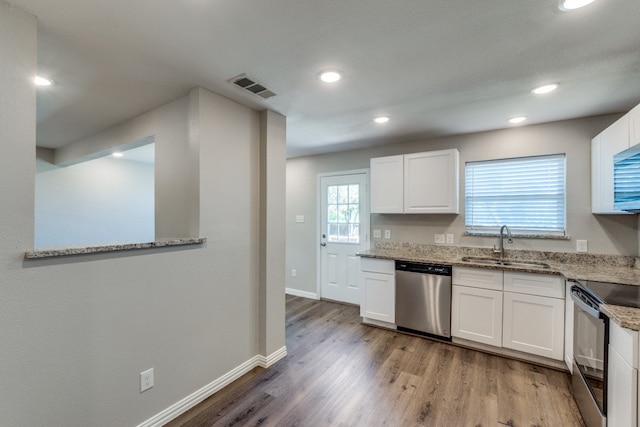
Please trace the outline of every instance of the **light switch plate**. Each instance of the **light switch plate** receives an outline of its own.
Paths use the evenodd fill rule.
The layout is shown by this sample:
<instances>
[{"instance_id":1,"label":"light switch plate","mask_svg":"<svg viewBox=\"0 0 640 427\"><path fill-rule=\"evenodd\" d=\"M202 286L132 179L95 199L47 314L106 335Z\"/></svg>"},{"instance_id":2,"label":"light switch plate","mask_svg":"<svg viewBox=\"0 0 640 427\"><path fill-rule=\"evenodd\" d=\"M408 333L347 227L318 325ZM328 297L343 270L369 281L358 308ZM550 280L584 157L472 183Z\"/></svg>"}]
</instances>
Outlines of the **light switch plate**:
<instances>
[{"instance_id":1,"label":"light switch plate","mask_svg":"<svg viewBox=\"0 0 640 427\"><path fill-rule=\"evenodd\" d=\"M304 215L296 215L296 223L303 223L305 222L305 218Z\"/></svg>"},{"instance_id":2,"label":"light switch plate","mask_svg":"<svg viewBox=\"0 0 640 427\"><path fill-rule=\"evenodd\" d=\"M576 251L579 252L585 253L588 252L588 244L587 240L576 240Z\"/></svg>"},{"instance_id":3,"label":"light switch plate","mask_svg":"<svg viewBox=\"0 0 640 427\"><path fill-rule=\"evenodd\" d=\"M440 244L444 244L445 242L445 235L443 234L435 234L435 240L434 238L435 243Z\"/></svg>"},{"instance_id":4,"label":"light switch plate","mask_svg":"<svg viewBox=\"0 0 640 427\"><path fill-rule=\"evenodd\" d=\"M452 234L446 234L446 243L449 244L454 244L454 235Z\"/></svg>"},{"instance_id":5,"label":"light switch plate","mask_svg":"<svg viewBox=\"0 0 640 427\"><path fill-rule=\"evenodd\" d=\"M391 237L391 231L389 230L384 230L384 238L386 239L390 239Z\"/></svg>"},{"instance_id":6,"label":"light switch plate","mask_svg":"<svg viewBox=\"0 0 640 427\"><path fill-rule=\"evenodd\" d=\"M373 232L373 238L380 238L382 237L381 232L381 230L379 229L374 229Z\"/></svg>"}]
</instances>

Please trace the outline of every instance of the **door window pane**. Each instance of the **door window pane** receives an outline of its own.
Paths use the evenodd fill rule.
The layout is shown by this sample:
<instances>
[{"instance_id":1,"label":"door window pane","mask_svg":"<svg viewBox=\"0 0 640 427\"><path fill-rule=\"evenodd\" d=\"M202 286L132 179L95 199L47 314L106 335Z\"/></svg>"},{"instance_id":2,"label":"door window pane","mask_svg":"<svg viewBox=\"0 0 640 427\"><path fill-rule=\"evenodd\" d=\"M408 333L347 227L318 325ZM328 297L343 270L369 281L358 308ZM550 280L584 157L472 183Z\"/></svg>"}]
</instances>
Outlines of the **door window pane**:
<instances>
[{"instance_id":1,"label":"door window pane","mask_svg":"<svg viewBox=\"0 0 640 427\"><path fill-rule=\"evenodd\" d=\"M341 185L327 186L327 241L334 243L345 243L360 244L359 228L360 224L359 213L359 184L351 184L349 185Z\"/></svg>"}]
</instances>

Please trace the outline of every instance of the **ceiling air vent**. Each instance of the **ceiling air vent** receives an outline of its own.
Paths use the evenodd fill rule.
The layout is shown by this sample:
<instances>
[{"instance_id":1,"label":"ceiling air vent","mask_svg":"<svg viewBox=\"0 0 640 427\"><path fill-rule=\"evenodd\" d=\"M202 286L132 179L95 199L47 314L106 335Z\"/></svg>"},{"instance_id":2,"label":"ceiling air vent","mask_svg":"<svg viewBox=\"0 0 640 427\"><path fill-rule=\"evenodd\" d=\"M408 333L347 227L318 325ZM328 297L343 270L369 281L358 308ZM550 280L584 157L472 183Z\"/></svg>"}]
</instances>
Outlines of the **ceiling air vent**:
<instances>
[{"instance_id":1,"label":"ceiling air vent","mask_svg":"<svg viewBox=\"0 0 640 427\"><path fill-rule=\"evenodd\" d=\"M248 77L245 73L229 80L230 82L239 87L263 98L267 99L276 95L275 93L267 88L262 84L255 79Z\"/></svg>"}]
</instances>

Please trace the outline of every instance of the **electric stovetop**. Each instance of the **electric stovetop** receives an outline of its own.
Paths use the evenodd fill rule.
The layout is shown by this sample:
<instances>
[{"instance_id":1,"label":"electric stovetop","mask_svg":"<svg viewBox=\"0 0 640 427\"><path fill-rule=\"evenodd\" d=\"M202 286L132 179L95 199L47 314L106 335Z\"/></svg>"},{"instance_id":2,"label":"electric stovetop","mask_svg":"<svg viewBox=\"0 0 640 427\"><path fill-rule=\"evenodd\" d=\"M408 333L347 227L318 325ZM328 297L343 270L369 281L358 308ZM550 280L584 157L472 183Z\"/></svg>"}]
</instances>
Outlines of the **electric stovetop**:
<instances>
[{"instance_id":1,"label":"electric stovetop","mask_svg":"<svg viewBox=\"0 0 640 427\"><path fill-rule=\"evenodd\" d=\"M639 308L640 308L640 286L617 284L603 282L587 281L579 281L583 286L602 300L606 304Z\"/></svg>"}]
</instances>

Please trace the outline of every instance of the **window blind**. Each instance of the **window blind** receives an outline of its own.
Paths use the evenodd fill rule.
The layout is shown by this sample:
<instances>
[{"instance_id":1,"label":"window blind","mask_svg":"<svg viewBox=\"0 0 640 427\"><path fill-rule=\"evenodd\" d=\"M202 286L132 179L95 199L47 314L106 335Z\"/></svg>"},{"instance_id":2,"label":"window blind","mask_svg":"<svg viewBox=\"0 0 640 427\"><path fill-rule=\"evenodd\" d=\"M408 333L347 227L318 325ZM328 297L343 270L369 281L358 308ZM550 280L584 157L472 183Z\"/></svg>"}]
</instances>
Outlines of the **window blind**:
<instances>
[{"instance_id":1,"label":"window blind","mask_svg":"<svg viewBox=\"0 0 640 427\"><path fill-rule=\"evenodd\" d=\"M473 162L465 163L465 224L467 231L493 233L498 231L502 225L507 224L512 231L527 234L565 234L566 226L565 168L565 154Z\"/></svg>"}]
</instances>

